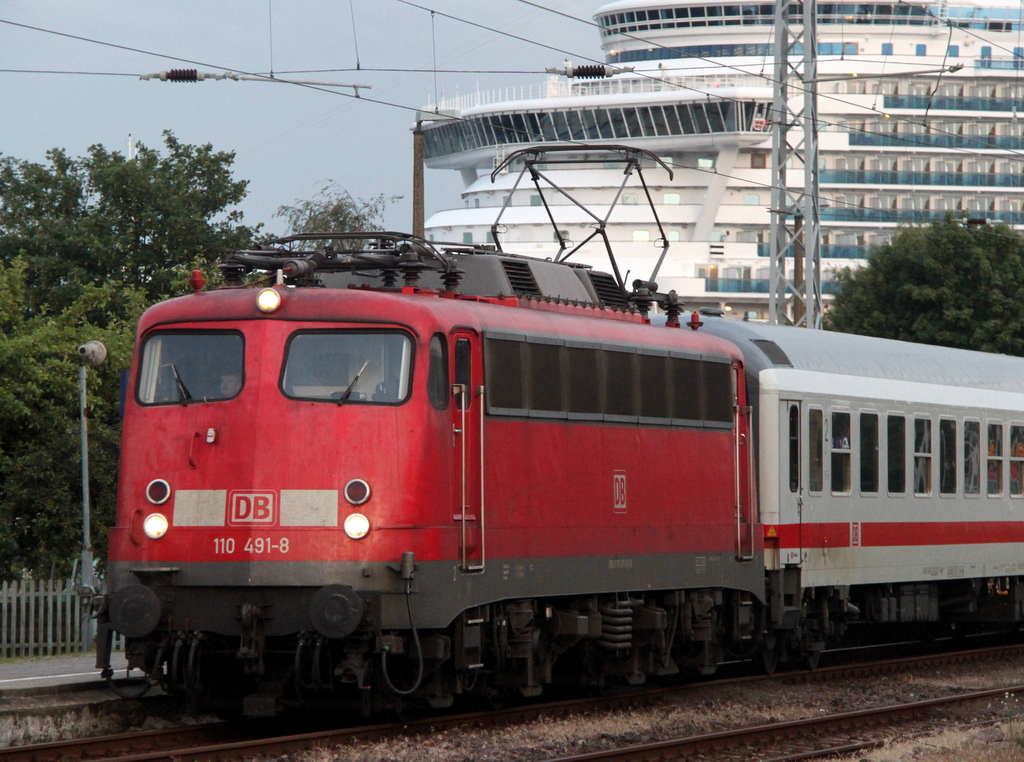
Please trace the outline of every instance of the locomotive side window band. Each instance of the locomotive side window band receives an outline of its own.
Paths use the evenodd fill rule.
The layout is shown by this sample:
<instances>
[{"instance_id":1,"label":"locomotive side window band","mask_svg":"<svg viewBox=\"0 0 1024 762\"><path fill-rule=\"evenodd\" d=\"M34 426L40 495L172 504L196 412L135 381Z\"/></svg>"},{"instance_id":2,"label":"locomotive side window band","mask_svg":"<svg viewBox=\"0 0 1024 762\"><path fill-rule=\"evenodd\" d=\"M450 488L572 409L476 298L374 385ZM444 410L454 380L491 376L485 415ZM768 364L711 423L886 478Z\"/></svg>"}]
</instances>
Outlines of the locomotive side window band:
<instances>
[{"instance_id":1,"label":"locomotive side window band","mask_svg":"<svg viewBox=\"0 0 1024 762\"><path fill-rule=\"evenodd\" d=\"M143 405L184 404L227 400L236 397L241 391L244 381L244 337L238 331L158 331L147 337L142 349L136 394L138 402Z\"/></svg>"},{"instance_id":2,"label":"locomotive side window band","mask_svg":"<svg viewBox=\"0 0 1024 762\"><path fill-rule=\"evenodd\" d=\"M412 364L412 342L409 335L396 331L361 332L353 331L311 331L294 333L288 341L280 385L282 391L288 398L341 403L402 404L409 395Z\"/></svg>"},{"instance_id":3,"label":"locomotive side window band","mask_svg":"<svg viewBox=\"0 0 1024 762\"><path fill-rule=\"evenodd\" d=\"M664 350L587 344L579 341L550 338L488 334L484 342L488 413L494 415L619 422L637 422L653 425L684 425L731 429L733 422L733 394L728 357L685 355Z\"/></svg>"}]
</instances>

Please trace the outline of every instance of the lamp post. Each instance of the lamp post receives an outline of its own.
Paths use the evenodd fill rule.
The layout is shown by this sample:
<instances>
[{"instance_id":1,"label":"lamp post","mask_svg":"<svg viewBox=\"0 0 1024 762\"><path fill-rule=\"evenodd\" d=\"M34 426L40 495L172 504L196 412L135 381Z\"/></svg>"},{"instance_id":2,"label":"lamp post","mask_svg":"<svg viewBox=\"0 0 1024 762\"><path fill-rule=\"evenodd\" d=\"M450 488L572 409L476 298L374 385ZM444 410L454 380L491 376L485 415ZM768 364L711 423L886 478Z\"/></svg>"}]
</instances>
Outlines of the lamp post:
<instances>
[{"instance_id":1,"label":"lamp post","mask_svg":"<svg viewBox=\"0 0 1024 762\"><path fill-rule=\"evenodd\" d=\"M81 585L82 593L91 601L95 590L93 570L93 551L91 542L88 449L88 413L86 389L87 367L96 367L104 361L107 351L101 342L93 340L78 347L80 363L78 376L79 388L81 443L83 534ZM94 635L94 620L86 615L83 619L83 645L87 650L91 648Z\"/></svg>"}]
</instances>

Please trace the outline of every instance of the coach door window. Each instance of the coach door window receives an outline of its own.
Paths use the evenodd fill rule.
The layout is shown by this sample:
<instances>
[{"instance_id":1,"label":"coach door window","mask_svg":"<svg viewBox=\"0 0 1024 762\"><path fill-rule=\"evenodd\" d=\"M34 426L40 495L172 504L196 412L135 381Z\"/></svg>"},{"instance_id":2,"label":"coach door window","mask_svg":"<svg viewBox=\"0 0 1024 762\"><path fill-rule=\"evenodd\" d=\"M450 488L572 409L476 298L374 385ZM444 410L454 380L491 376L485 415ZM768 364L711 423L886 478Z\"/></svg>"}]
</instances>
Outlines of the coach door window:
<instances>
[{"instance_id":1,"label":"coach door window","mask_svg":"<svg viewBox=\"0 0 1024 762\"><path fill-rule=\"evenodd\" d=\"M878 415L873 413L860 413L860 489L862 493L877 493L879 486L879 452L878 429Z\"/></svg>"},{"instance_id":2,"label":"coach door window","mask_svg":"<svg viewBox=\"0 0 1024 762\"><path fill-rule=\"evenodd\" d=\"M932 465L931 419L915 418L914 423L914 470L913 474L915 495L922 496L930 494L932 489Z\"/></svg>"},{"instance_id":3,"label":"coach door window","mask_svg":"<svg viewBox=\"0 0 1024 762\"><path fill-rule=\"evenodd\" d=\"M1024 426L1018 425L1012 425L1010 431L1010 495L1016 497L1024 496Z\"/></svg>"},{"instance_id":4,"label":"coach door window","mask_svg":"<svg viewBox=\"0 0 1024 762\"><path fill-rule=\"evenodd\" d=\"M906 418L901 415L888 415L887 420L887 456L888 490L889 494L903 494L906 490Z\"/></svg>"},{"instance_id":5,"label":"coach door window","mask_svg":"<svg viewBox=\"0 0 1024 762\"><path fill-rule=\"evenodd\" d=\"M964 495L980 495L981 456L980 433L980 423L976 421L965 421L964 426Z\"/></svg>"},{"instance_id":6,"label":"coach door window","mask_svg":"<svg viewBox=\"0 0 1024 762\"><path fill-rule=\"evenodd\" d=\"M1001 496L1003 492L1003 425L990 423L988 427L987 460L987 495L992 496Z\"/></svg>"},{"instance_id":7,"label":"coach door window","mask_svg":"<svg viewBox=\"0 0 1024 762\"><path fill-rule=\"evenodd\" d=\"M789 447L789 474L790 490L794 493L798 492L800 484L800 418L798 405L794 404L789 406L789 433L788 437Z\"/></svg>"},{"instance_id":8,"label":"coach door window","mask_svg":"<svg viewBox=\"0 0 1024 762\"><path fill-rule=\"evenodd\" d=\"M831 486L832 493L850 493L851 487L851 414L847 412L832 412L832 419Z\"/></svg>"},{"instance_id":9,"label":"coach door window","mask_svg":"<svg viewBox=\"0 0 1024 762\"><path fill-rule=\"evenodd\" d=\"M810 409L809 414L809 482L808 487L811 492L822 492L824 483L823 464L823 411L819 409Z\"/></svg>"},{"instance_id":10,"label":"coach door window","mask_svg":"<svg viewBox=\"0 0 1024 762\"><path fill-rule=\"evenodd\" d=\"M465 338L458 338L455 345L455 385L462 385L460 393L456 395L456 401L457 409L462 410L469 408L472 391L471 368L471 349L469 340Z\"/></svg>"}]
</instances>

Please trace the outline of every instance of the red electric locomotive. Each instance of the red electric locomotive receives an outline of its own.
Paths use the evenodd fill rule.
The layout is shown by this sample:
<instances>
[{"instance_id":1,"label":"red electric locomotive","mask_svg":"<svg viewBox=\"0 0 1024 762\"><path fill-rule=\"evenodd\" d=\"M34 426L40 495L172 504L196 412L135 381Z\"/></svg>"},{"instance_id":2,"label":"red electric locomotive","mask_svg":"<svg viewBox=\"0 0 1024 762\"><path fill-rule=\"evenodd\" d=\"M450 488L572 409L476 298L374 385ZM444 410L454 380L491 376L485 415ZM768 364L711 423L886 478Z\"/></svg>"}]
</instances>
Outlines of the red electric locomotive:
<instances>
[{"instance_id":1,"label":"red electric locomotive","mask_svg":"<svg viewBox=\"0 0 1024 762\"><path fill-rule=\"evenodd\" d=\"M731 343L681 325L675 299L662 297L669 325L652 326L643 314L655 296L630 305L611 276L585 268L453 246L441 251L413 237L379 233L349 237L344 249L289 250L310 237L297 236L267 250L235 253L224 267L232 286L170 300L148 310L140 322L126 414L117 524L110 532L109 596L101 622L101 664L106 665L111 631L126 635L129 664L169 690L239 704L250 717L270 715L292 700L331 695L371 711L408 695L444 707L460 692L536 694L553 679L596 685L614 675L633 683L688 667L708 673L726 654L752 654L765 635L763 541L754 503L750 417L741 355ZM277 273L277 285L260 289L238 285L252 269ZM381 286L355 285L369 271Z\"/></svg>"}]
</instances>

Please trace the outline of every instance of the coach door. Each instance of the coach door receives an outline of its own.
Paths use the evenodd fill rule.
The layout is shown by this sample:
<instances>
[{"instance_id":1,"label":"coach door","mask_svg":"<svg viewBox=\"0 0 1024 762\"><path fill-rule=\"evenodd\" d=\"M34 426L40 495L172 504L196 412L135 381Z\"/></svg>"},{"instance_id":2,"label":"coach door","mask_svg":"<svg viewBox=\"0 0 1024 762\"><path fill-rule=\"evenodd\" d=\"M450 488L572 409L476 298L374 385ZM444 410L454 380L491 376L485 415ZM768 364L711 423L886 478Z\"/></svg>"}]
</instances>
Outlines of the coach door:
<instances>
[{"instance_id":1,"label":"coach door","mask_svg":"<svg viewBox=\"0 0 1024 762\"><path fill-rule=\"evenodd\" d=\"M454 520L459 527L460 569L464 572L476 572L484 570L485 558L484 531L485 522L484 457L484 391L480 339L474 331L457 330L452 333L451 358L453 384L451 388L453 399L452 445L455 450L455 504Z\"/></svg>"}]
</instances>

